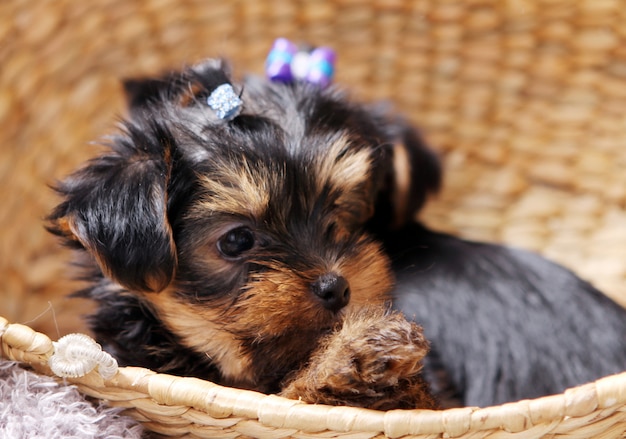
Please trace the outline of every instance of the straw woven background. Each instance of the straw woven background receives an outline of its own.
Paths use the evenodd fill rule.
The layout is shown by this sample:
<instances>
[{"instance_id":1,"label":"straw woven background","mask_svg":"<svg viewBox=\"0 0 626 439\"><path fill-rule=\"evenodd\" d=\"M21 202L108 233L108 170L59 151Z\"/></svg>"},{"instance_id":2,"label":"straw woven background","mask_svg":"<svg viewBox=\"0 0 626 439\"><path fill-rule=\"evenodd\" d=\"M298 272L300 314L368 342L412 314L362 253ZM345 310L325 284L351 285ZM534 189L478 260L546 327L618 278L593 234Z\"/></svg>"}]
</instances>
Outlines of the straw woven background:
<instances>
[{"instance_id":1,"label":"straw woven background","mask_svg":"<svg viewBox=\"0 0 626 439\"><path fill-rule=\"evenodd\" d=\"M187 0L0 0L0 280L0 315L58 337L52 307L61 334L81 328L79 316L88 305L62 297L77 286L70 281L69 256L42 227L42 219L58 199L47 186L62 177L99 150L88 143L111 131L124 109L118 78L147 75L219 54L231 58L236 72L261 72L266 53L277 36L334 46L338 52L338 83L349 84L358 100L388 99L420 126L431 144L444 155L447 174L444 190L423 215L430 225L471 238L508 243L536 250L571 267L626 305L626 1L614 0L406 0L193 1Z\"/></svg>"}]
</instances>

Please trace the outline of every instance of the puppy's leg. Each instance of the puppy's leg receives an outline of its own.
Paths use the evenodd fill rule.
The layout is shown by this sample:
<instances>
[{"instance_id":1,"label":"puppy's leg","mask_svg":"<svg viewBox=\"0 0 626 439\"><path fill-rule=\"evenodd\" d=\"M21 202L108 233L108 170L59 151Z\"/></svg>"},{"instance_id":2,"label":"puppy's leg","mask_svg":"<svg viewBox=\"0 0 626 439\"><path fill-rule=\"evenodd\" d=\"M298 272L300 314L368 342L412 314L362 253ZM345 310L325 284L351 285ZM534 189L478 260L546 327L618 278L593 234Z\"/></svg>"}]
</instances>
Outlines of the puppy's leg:
<instances>
[{"instance_id":1,"label":"puppy's leg","mask_svg":"<svg viewBox=\"0 0 626 439\"><path fill-rule=\"evenodd\" d=\"M421 376L422 360L428 352L429 345L418 325L409 322L399 313L390 313L381 309L367 310L350 313L346 316L342 327L325 338L312 356L309 365L297 373L283 390L281 396L311 403L320 403L334 405L346 405L386 410L397 408L436 408L437 406Z\"/></svg>"}]
</instances>

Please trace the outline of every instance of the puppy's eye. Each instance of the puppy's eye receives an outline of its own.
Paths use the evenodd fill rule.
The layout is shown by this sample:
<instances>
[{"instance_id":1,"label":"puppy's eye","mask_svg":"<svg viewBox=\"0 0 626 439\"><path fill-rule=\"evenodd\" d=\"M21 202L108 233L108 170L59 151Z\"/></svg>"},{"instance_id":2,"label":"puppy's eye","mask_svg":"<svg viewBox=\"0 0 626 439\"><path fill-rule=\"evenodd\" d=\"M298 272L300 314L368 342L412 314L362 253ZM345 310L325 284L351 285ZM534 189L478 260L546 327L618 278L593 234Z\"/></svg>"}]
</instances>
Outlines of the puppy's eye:
<instances>
[{"instance_id":1,"label":"puppy's eye","mask_svg":"<svg viewBox=\"0 0 626 439\"><path fill-rule=\"evenodd\" d=\"M217 244L217 247L221 254L229 258L236 258L241 256L245 252L253 248L255 241L254 233L247 227L238 227L229 231L220 238Z\"/></svg>"}]
</instances>

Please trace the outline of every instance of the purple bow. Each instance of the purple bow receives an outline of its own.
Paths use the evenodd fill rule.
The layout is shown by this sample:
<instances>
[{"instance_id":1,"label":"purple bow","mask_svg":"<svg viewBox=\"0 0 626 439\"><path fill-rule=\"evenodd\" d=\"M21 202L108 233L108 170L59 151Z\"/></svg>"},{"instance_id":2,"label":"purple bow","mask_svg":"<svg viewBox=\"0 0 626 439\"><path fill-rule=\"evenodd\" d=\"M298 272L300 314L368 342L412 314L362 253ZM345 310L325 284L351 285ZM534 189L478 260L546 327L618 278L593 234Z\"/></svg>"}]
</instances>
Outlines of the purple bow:
<instances>
[{"instance_id":1,"label":"purple bow","mask_svg":"<svg viewBox=\"0 0 626 439\"><path fill-rule=\"evenodd\" d=\"M332 81L334 73L334 66L336 55L332 49L325 47L316 48L311 51L300 50L297 45L284 38L280 38L275 41L266 61L266 73L268 78L273 81L288 83L298 80L318 85L323 88L328 86Z\"/></svg>"}]
</instances>

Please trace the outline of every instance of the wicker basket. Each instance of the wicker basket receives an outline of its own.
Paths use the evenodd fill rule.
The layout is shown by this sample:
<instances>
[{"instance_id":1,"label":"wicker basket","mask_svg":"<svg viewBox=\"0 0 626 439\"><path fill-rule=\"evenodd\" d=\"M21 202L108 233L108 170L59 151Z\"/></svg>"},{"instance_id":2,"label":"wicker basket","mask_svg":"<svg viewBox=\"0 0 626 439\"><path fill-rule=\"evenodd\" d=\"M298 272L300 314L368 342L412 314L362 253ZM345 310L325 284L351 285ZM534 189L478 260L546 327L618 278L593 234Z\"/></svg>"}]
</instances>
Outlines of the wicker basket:
<instances>
[{"instance_id":1,"label":"wicker basket","mask_svg":"<svg viewBox=\"0 0 626 439\"><path fill-rule=\"evenodd\" d=\"M626 42L626 0L236 0L95 0L88 2L69 0L0 0L0 162L0 315L56 338L68 332L85 331L81 317L90 305L64 297L78 286L68 268L69 255L43 229L41 219L57 202L48 187L98 151L87 143L111 131L117 115L124 111L119 78L146 75L220 54L231 58L236 72L260 72L270 43L279 36L333 46L339 54L337 82L350 85L357 100L389 99L422 128L427 139L443 155L447 174L443 193L427 207L422 218L433 227L466 237L523 246L540 252L576 270L621 303L626 304ZM552 397L489 408L426 412L378 412L308 405L134 369L126 369L106 384L91 376L79 381L84 392L129 407L155 431L220 436L371 437L375 435L429 437L622 437L626 395L626 376L618 375ZM50 353L50 339L4 322L1 355L37 364Z\"/></svg>"},{"instance_id":2,"label":"wicker basket","mask_svg":"<svg viewBox=\"0 0 626 439\"><path fill-rule=\"evenodd\" d=\"M104 381L95 370L81 378L68 379L85 394L105 400L111 405L127 408L126 412L143 423L148 429L167 436L188 435L201 438L236 438L241 437L264 438L333 438L338 437L361 438L514 438L623 438L626 431L626 373L604 378L593 383L567 390L563 394L486 408L464 408L439 411L419 410L393 410L385 412L347 407L311 405L275 396L225 387L197 379L158 374L147 369L127 367L120 369L112 379ZM10 324L0 317L0 357L26 362L42 373L51 374L47 364L54 351L53 344L48 337L24 325Z\"/></svg>"}]
</instances>

